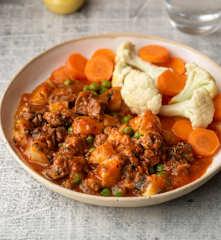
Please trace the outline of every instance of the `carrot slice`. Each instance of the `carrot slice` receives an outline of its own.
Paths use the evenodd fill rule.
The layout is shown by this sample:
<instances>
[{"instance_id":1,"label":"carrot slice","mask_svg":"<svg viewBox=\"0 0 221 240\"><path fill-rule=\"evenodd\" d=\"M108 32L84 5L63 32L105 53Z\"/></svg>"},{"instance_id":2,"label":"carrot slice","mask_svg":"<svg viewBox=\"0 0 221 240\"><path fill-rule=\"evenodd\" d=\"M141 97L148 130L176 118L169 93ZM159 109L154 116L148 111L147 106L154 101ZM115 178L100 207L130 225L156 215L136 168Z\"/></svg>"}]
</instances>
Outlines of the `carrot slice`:
<instances>
[{"instance_id":1,"label":"carrot slice","mask_svg":"<svg viewBox=\"0 0 221 240\"><path fill-rule=\"evenodd\" d=\"M157 86L160 92L165 95L170 96L174 96L176 95L184 88L186 80L186 76L184 75L179 75L169 70L167 70L164 72L158 77Z\"/></svg>"},{"instance_id":2,"label":"carrot slice","mask_svg":"<svg viewBox=\"0 0 221 240\"><path fill-rule=\"evenodd\" d=\"M173 133L178 137L183 140L186 140L187 141L189 136L192 131L193 131L192 126L190 121L186 119L181 119L183 120L178 120L173 124L172 129Z\"/></svg>"},{"instance_id":3,"label":"carrot slice","mask_svg":"<svg viewBox=\"0 0 221 240\"><path fill-rule=\"evenodd\" d=\"M215 109L214 119L218 121L221 121L221 93L219 94L215 97L213 101Z\"/></svg>"},{"instance_id":4,"label":"carrot slice","mask_svg":"<svg viewBox=\"0 0 221 240\"><path fill-rule=\"evenodd\" d=\"M76 53L71 55L66 62L65 69L68 76L73 80L82 80L86 79L84 72L87 61L87 59L83 56L80 54Z\"/></svg>"},{"instance_id":5,"label":"carrot slice","mask_svg":"<svg viewBox=\"0 0 221 240\"><path fill-rule=\"evenodd\" d=\"M92 56L92 58L98 56L105 56L110 59L114 64L115 60L115 54L111 49L105 48L101 48L103 49L98 49L97 52L96 50Z\"/></svg>"},{"instance_id":6,"label":"carrot slice","mask_svg":"<svg viewBox=\"0 0 221 240\"><path fill-rule=\"evenodd\" d=\"M51 75L50 80L55 84L63 84L64 82L65 81L69 79L69 78L66 73L65 71L65 67L63 66L61 67L60 67L53 71Z\"/></svg>"},{"instance_id":7,"label":"carrot slice","mask_svg":"<svg viewBox=\"0 0 221 240\"><path fill-rule=\"evenodd\" d=\"M199 155L209 157L207 156L212 156L218 149L220 145L219 139L218 138L215 132L211 130L201 128L197 128L191 132L188 138L188 142L192 145L194 152Z\"/></svg>"},{"instance_id":8,"label":"carrot slice","mask_svg":"<svg viewBox=\"0 0 221 240\"><path fill-rule=\"evenodd\" d=\"M170 55L168 50L164 47L157 45L149 45L142 47L139 51L139 55L144 61L148 61L152 63L164 63L168 61Z\"/></svg>"},{"instance_id":9,"label":"carrot slice","mask_svg":"<svg viewBox=\"0 0 221 240\"><path fill-rule=\"evenodd\" d=\"M112 76L114 64L113 63L110 59L104 56L98 56L91 58L87 63L85 69L85 74L88 80L94 82L101 82L105 80L110 80Z\"/></svg>"},{"instance_id":10,"label":"carrot slice","mask_svg":"<svg viewBox=\"0 0 221 240\"><path fill-rule=\"evenodd\" d=\"M164 66L169 68L173 69L174 72L181 75L185 73L186 69L185 68L185 61L183 59L175 57L171 57L167 63L166 62Z\"/></svg>"}]
</instances>

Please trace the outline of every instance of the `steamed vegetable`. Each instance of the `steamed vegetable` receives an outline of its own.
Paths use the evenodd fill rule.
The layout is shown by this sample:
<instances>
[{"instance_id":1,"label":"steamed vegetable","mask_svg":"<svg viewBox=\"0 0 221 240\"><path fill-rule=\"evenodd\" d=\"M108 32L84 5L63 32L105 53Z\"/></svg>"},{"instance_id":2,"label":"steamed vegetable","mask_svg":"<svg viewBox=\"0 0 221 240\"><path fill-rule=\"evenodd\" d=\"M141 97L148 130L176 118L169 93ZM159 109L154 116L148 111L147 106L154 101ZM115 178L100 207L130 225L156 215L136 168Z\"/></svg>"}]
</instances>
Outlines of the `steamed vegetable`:
<instances>
[{"instance_id":1,"label":"steamed vegetable","mask_svg":"<svg viewBox=\"0 0 221 240\"><path fill-rule=\"evenodd\" d=\"M122 86L124 81L125 76L131 69L132 68L139 69L139 70L144 72L152 77L155 81L156 82L158 77L168 68L160 67L156 66L148 62L143 61L139 56L137 56L134 44L130 42L125 42L120 45L120 46L117 51L115 69L113 74L112 85L115 86Z\"/></svg>"},{"instance_id":2,"label":"steamed vegetable","mask_svg":"<svg viewBox=\"0 0 221 240\"><path fill-rule=\"evenodd\" d=\"M175 104L165 105L161 107L160 114L164 116L178 116L185 117L189 119L190 119L193 128L202 127L200 128L205 128L212 122L214 114L214 108L212 100L208 91L204 88L200 88L196 90L193 93L192 97L188 100L182 101L178 103Z\"/></svg>"},{"instance_id":3,"label":"steamed vegetable","mask_svg":"<svg viewBox=\"0 0 221 240\"><path fill-rule=\"evenodd\" d=\"M206 89L211 99L215 97L218 91L215 80L214 79L206 70L193 63L190 63L186 64L186 70L187 80L184 88L179 94L175 96L171 99L170 103L176 103L184 101L191 98L194 93L195 89Z\"/></svg>"},{"instance_id":4,"label":"steamed vegetable","mask_svg":"<svg viewBox=\"0 0 221 240\"><path fill-rule=\"evenodd\" d=\"M129 74L126 76L121 92L122 97L127 105L133 113L137 113L139 115L143 114L147 109L151 110L154 114L158 114L161 107L162 98L160 94L155 86L154 81L150 76L145 73L135 70L131 70Z\"/></svg>"}]
</instances>

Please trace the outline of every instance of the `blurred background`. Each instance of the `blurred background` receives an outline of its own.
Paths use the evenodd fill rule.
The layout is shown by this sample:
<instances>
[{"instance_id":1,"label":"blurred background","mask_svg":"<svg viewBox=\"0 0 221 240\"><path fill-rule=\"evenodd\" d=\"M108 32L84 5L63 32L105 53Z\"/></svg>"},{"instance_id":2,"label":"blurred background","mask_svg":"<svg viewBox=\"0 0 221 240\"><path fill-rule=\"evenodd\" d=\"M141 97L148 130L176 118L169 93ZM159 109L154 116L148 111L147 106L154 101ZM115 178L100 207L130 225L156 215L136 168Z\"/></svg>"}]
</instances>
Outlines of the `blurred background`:
<instances>
[{"instance_id":1,"label":"blurred background","mask_svg":"<svg viewBox=\"0 0 221 240\"><path fill-rule=\"evenodd\" d=\"M174 240L181 239L220 239L221 218L219 212L221 208L221 174L219 174L204 186L188 195L162 205L149 208L129 209L116 209L92 206L70 200L48 190L34 180L22 169L18 165L6 149L4 143L0 140L0 239L80 239L131 239L161 240L166 239ZM180 42L199 50L213 59L216 63L221 64L221 34L220 30L208 35L192 35L184 33L171 26L163 0L86 0L81 9L71 15L58 15L49 11L41 0L0 0L0 96L10 80L21 67L35 56L58 43L78 37L92 34L125 32L155 35ZM191 0L200 5L204 0ZM218 8L221 4L220 0L217 0Z\"/></svg>"}]
</instances>

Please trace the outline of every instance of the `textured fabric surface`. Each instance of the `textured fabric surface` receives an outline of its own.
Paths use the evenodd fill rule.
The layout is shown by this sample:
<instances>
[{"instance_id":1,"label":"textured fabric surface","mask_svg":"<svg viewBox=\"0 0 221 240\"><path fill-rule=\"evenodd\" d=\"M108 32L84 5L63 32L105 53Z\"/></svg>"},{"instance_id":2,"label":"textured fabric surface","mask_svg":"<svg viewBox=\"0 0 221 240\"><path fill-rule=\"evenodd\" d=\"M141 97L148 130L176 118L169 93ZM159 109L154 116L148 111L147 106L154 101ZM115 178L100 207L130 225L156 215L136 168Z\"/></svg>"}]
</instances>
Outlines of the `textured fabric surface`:
<instances>
[{"instance_id":1,"label":"textured fabric surface","mask_svg":"<svg viewBox=\"0 0 221 240\"><path fill-rule=\"evenodd\" d=\"M199 189L188 195L173 201L157 206L142 208L134 208L128 209L99 207L88 205L65 198L48 190L29 176L16 162L6 149L4 143L0 140L0 240L19 239L45 239L49 240L74 239L80 240L105 239L127 240L129 239L168 240L187 239L191 240L202 239L221 239L221 174L217 174L212 180ZM221 31L209 36L192 36L181 33L171 27L163 5L163 1L159 0L88 0L82 9L77 13L67 16L54 15L45 8L41 0L0 0L0 95L10 80L21 67L32 58L46 49L60 42L84 35L117 32L132 32L157 35L184 43L193 47L208 55L221 65Z\"/></svg>"}]
</instances>

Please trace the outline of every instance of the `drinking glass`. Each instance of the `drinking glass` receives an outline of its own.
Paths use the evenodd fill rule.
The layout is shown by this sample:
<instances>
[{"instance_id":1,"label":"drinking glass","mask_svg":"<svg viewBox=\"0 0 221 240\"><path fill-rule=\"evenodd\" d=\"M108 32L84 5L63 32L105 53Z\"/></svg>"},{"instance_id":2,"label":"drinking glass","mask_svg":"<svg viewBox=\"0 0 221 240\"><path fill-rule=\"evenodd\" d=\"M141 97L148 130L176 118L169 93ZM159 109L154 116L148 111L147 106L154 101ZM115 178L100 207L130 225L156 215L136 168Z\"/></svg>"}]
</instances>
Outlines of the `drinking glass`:
<instances>
[{"instance_id":1,"label":"drinking glass","mask_svg":"<svg viewBox=\"0 0 221 240\"><path fill-rule=\"evenodd\" d=\"M170 18L171 24L181 31L192 34L197 34L210 33L216 31L220 27L221 21L221 0L165 0L167 11Z\"/></svg>"}]
</instances>

